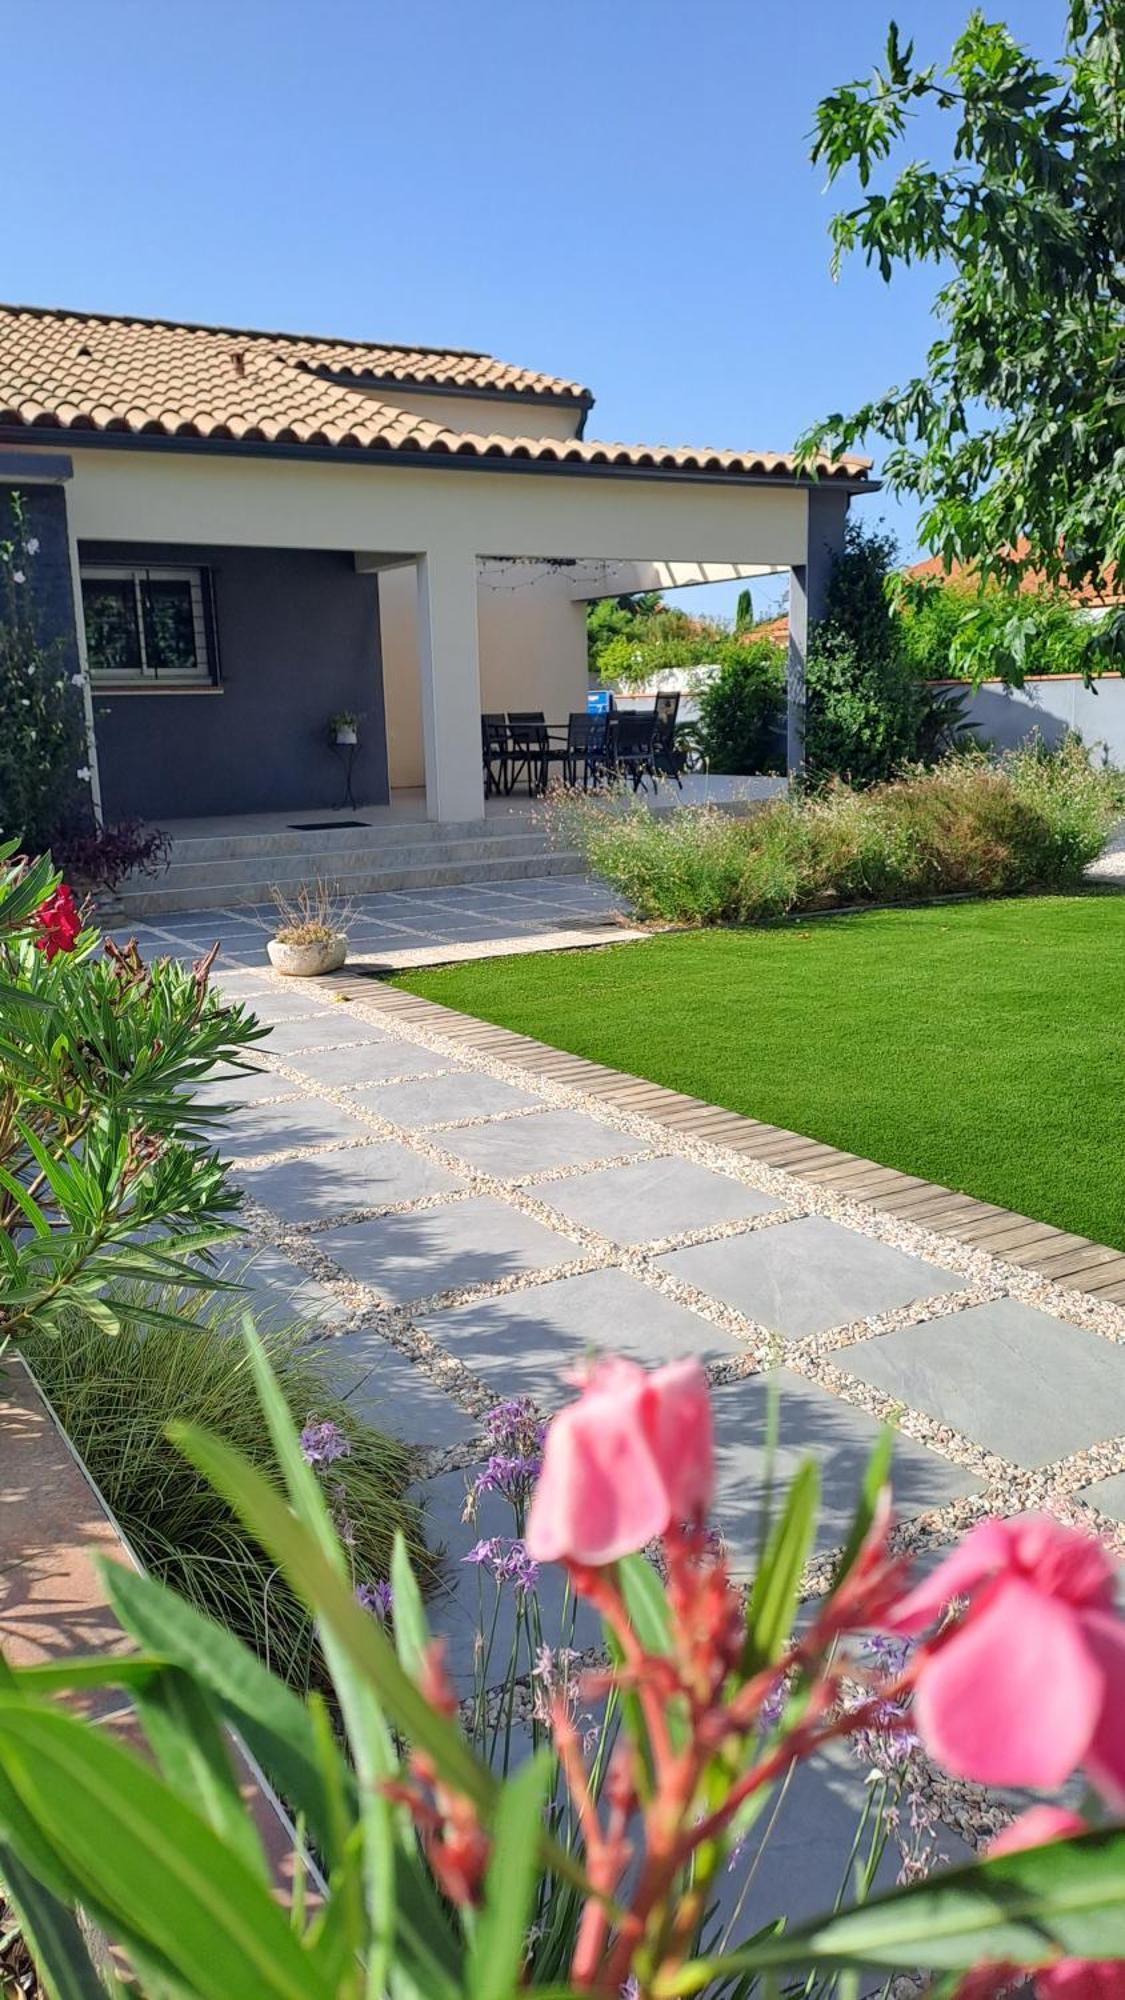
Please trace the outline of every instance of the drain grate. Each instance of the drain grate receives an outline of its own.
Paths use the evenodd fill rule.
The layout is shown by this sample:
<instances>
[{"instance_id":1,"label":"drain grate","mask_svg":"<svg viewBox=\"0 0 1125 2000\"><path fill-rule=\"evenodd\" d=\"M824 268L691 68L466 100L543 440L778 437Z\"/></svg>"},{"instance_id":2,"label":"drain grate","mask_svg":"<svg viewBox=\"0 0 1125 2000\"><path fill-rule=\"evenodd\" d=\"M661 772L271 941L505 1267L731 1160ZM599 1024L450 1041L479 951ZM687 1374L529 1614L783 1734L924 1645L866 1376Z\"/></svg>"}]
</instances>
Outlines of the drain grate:
<instances>
[{"instance_id":1,"label":"drain grate","mask_svg":"<svg viewBox=\"0 0 1125 2000\"><path fill-rule=\"evenodd\" d=\"M317 832L328 830L362 828L369 827L371 823L356 819L336 819L331 821L324 821L297 823L288 823L289 830Z\"/></svg>"}]
</instances>

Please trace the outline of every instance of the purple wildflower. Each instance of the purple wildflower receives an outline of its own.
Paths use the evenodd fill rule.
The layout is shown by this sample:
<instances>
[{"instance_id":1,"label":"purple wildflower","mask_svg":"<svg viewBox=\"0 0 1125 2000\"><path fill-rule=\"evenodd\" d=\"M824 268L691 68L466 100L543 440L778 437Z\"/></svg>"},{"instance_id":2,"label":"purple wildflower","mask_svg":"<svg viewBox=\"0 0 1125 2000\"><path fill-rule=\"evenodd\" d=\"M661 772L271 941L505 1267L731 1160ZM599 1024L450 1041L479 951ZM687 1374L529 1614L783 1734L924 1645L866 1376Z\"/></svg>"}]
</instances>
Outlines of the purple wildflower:
<instances>
[{"instance_id":1,"label":"purple wildflower","mask_svg":"<svg viewBox=\"0 0 1125 2000\"><path fill-rule=\"evenodd\" d=\"M355 1597L360 1606L385 1622L392 1611L393 1597L391 1586L385 1579L378 1579L373 1582L365 1582L358 1585L355 1591Z\"/></svg>"},{"instance_id":2,"label":"purple wildflower","mask_svg":"<svg viewBox=\"0 0 1125 2000\"><path fill-rule=\"evenodd\" d=\"M314 1419L309 1421L301 1432L299 1442L301 1451L307 1463L313 1466L330 1464L350 1455L351 1444L335 1423L330 1420L318 1421Z\"/></svg>"},{"instance_id":3,"label":"purple wildflower","mask_svg":"<svg viewBox=\"0 0 1125 2000\"><path fill-rule=\"evenodd\" d=\"M525 1544L518 1538L492 1537L478 1541L462 1560L487 1569L499 1586L509 1581L521 1596L530 1594L537 1584L539 1566L528 1555Z\"/></svg>"},{"instance_id":4,"label":"purple wildflower","mask_svg":"<svg viewBox=\"0 0 1125 2000\"><path fill-rule=\"evenodd\" d=\"M530 1398L511 1398L498 1403L485 1415L485 1428L493 1448L522 1458L533 1457L541 1454L546 1435L545 1427L537 1417L534 1405Z\"/></svg>"},{"instance_id":5,"label":"purple wildflower","mask_svg":"<svg viewBox=\"0 0 1125 2000\"><path fill-rule=\"evenodd\" d=\"M498 1492L514 1506L528 1501L542 1465L541 1455L525 1457L498 1452L491 1455L482 1471L473 1482L473 1494L477 1497L489 1492Z\"/></svg>"}]
</instances>

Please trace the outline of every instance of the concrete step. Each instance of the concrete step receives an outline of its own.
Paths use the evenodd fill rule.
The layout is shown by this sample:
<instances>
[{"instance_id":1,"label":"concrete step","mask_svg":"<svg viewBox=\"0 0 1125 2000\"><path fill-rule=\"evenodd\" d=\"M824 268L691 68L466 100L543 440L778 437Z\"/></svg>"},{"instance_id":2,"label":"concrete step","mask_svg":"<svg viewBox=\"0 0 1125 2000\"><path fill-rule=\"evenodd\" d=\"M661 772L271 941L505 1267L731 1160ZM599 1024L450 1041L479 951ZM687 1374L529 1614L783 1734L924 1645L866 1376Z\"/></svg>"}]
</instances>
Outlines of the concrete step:
<instances>
[{"instance_id":1,"label":"concrete step","mask_svg":"<svg viewBox=\"0 0 1125 2000\"><path fill-rule=\"evenodd\" d=\"M492 859L452 860L434 858L425 865L402 866L394 864L358 869L339 879L344 894L356 895L583 874L585 863L577 852L556 851L519 857L500 855ZM168 888L163 877L134 890L120 889L119 898L123 924L191 910L229 908L268 902L276 875L263 876L257 880L224 881L222 866L213 866L207 883ZM317 871L304 869L300 880Z\"/></svg>"},{"instance_id":2,"label":"concrete step","mask_svg":"<svg viewBox=\"0 0 1125 2000\"><path fill-rule=\"evenodd\" d=\"M306 856L313 852L334 853L436 844L467 838L501 838L513 835L544 835L545 829L541 815L514 810L509 814L462 822L436 822L423 819L384 820L373 817L361 827L327 826L313 833L286 826L260 831L232 831L206 835L176 834L170 842L170 860L196 862L269 855ZM319 815L310 811L308 819L314 822Z\"/></svg>"},{"instance_id":3,"label":"concrete step","mask_svg":"<svg viewBox=\"0 0 1125 2000\"><path fill-rule=\"evenodd\" d=\"M207 887L218 876L228 883L268 881L282 887L323 878L349 887L359 875L451 864L466 865L549 856L554 850L544 834L534 833L421 842L385 848L378 842L361 849L336 849L247 856L235 855L207 860L174 858L159 883L163 891ZM145 893L147 885L126 884L122 893Z\"/></svg>"}]
</instances>

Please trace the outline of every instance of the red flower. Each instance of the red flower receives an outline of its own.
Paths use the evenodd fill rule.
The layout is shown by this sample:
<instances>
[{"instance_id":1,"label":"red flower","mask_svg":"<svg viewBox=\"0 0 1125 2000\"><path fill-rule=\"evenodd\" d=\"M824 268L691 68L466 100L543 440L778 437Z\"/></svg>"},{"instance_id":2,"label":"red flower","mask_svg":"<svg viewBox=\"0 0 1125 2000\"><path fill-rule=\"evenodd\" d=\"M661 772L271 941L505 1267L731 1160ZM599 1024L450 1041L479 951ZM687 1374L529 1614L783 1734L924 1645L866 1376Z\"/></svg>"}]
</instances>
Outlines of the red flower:
<instances>
[{"instance_id":1,"label":"red flower","mask_svg":"<svg viewBox=\"0 0 1125 2000\"><path fill-rule=\"evenodd\" d=\"M61 884L37 909L33 920L41 934L36 940L36 947L44 951L49 961L60 951L68 952L73 950L82 927L80 916L71 891L65 884Z\"/></svg>"}]
</instances>

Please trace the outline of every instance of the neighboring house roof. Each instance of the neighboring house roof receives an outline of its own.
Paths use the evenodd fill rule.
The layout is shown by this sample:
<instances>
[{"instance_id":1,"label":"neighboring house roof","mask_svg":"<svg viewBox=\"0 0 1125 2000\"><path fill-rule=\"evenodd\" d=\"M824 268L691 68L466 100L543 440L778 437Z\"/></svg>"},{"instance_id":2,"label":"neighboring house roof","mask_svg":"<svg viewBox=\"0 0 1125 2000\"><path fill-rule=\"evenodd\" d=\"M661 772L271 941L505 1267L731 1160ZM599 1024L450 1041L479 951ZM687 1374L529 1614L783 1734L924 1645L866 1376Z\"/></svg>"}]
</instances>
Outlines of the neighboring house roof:
<instances>
[{"instance_id":1,"label":"neighboring house roof","mask_svg":"<svg viewBox=\"0 0 1125 2000\"><path fill-rule=\"evenodd\" d=\"M957 562L947 571L941 556L931 556L907 566L903 573L911 582L932 579L971 586L974 573L970 568ZM1110 564L1107 570L1108 592L1096 592L1088 583L1075 590L1061 584L1057 587L1061 595L1071 598L1075 604L1090 607L1107 607L1125 602L1125 595L1117 581L1115 565ZM1028 569L1019 580L1020 593L1035 593L1050 586L1043 572ZM1029 544L1022 537L1016 545L1016 556L1022 559L1028 554Z\"/></svg>"},{"instance_id":2,"label":"neighboring house roof","mask_svg":"<svg viewBox=\"0 0 1125 2000\"><path fill-rule=\"evenodd\" d=\"M793 479L799 475L792 454L619 444L585 440L522 435L454 431L399 407L393 393L413 385L465 395L498 394L516 401L592 400L580 386L460 350L408 349L48 309L0 306L0 432L65 431L77 443L88 437L187 440L229 446L301 448L451 459L524 461L559 466ZM818 475L864 485L870 460L817 458Z\"/></svg>"}]
</instances>

